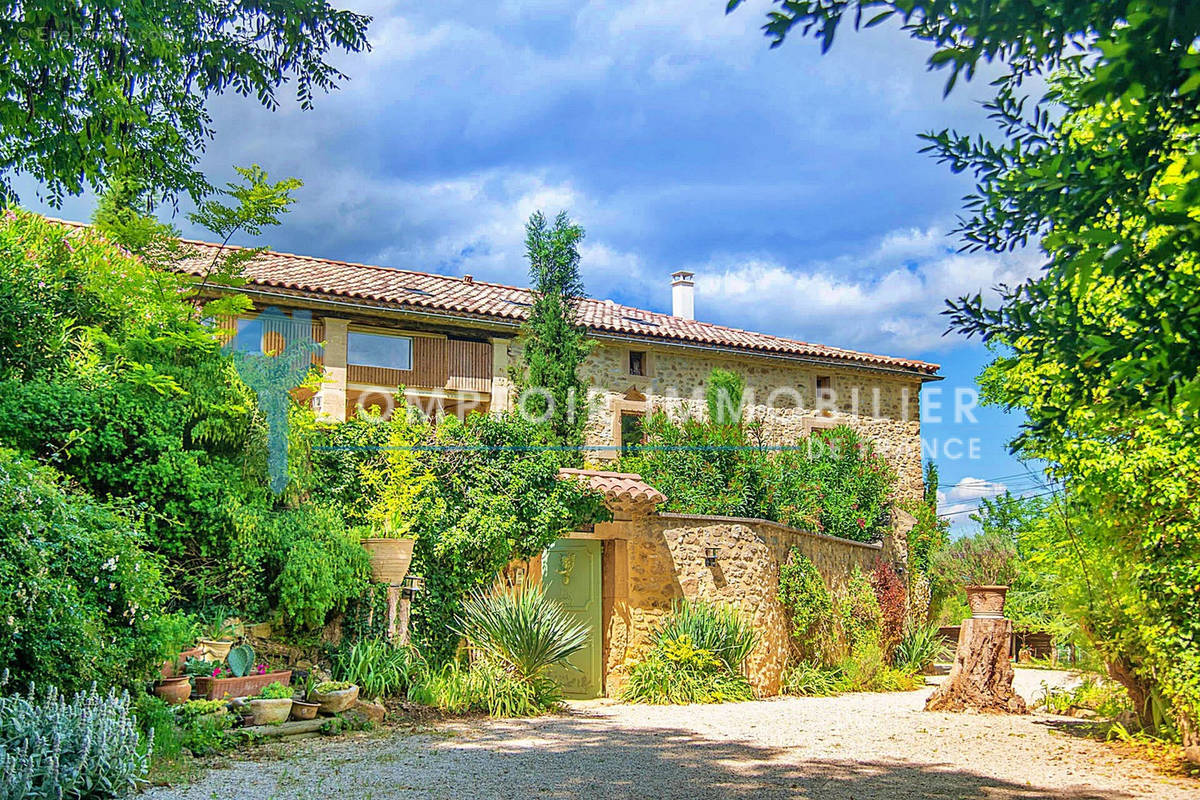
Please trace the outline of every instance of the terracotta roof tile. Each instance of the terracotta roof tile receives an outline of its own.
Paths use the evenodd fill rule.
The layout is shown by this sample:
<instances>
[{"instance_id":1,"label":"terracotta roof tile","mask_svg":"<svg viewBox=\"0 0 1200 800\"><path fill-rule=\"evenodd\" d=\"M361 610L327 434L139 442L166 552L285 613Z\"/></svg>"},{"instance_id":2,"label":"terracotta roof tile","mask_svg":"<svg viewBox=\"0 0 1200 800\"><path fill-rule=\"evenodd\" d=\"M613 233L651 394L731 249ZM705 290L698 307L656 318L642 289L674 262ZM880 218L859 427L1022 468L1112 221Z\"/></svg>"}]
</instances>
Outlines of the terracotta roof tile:
<instances>
[{"instance_id":1,"label":"terracotta roof tile","mask_svg":"<svg viewBox=\"0 0 1200 800\"><path fill-rule=\"evenodd\" d=\"M623 511L633 513L652 513L659 504L667 500L666 496L642 480L639 474L563 468L559 470L560 477L579 477L584 479L588 486L604 495L606 505L613 511Z\"/></svg>"},{"instance_id":2,"label":"terracotta roof tile","mask_svg":"<svg viewBox=\"0 0 1200 800\"><path fill-rule=\"evenodd\" d=\"M456 277L268 251L246 264L244 271L248 284L265 291L278 290L316 296L357 299L400 310L408 309L466 316L502 322L520 323L528 316L533 297L529 289ZM731 349L764 354L822 359L933 376L939 370L936 364L910 359L872 354L737 329L618 304L610 300L586 298L579 303L581 322L594 332L642 338L655 341ZM185 239L202 254L193 265L197 275L206 267L218 245Z\"/></svg>"}]
</instances>

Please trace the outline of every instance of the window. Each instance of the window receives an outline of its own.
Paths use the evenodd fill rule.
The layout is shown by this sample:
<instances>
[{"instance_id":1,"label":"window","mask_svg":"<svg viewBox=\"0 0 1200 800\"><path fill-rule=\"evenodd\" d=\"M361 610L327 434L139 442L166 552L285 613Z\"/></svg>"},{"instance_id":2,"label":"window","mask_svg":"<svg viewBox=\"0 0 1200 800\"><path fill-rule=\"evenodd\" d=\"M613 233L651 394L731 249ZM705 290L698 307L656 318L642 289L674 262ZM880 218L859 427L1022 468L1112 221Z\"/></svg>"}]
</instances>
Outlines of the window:
<instances>
[{"instance_id":1,"label":"window","mask_svg":"<svg viewBox=\"0 0 1200 800\"><path fill-rule=\"evenodd\" d=\"M817 376L815 384L816 392L816 399L818 404L826 403L831 403L834 397L833 393L832 380L831 376Z\"/></svg>"},{"instance_id":2,"label":"window","mask_svg":"<svg viewBox=\"0 0 1200 800\"><path fill-rule=\"evenodd\" d=\"M347 360L349 364L364 366L407 371L412 369L412 338L406 337L350 331L348 335L348 347Z\"/></svg>"},{"instance_id":3,"label":"window","mask_svg":"<svg viewBox=\"0 0 1200 800\"><path fill-rule=\"evenodd\" d=\"M248 353L261 353L264 330L263 320L259 317L254 318L237 318L236 323L236 333L234 339L234 348L237 352Z\"/></svg>"},{"instance_id":4,"label":"window","mask_svg":"<svg viewBox=\"0 0 1200 800\"><path fill-rule=\"evenodd\" d=\"M646 376L647 372L646 351L629 351L629 375L634 376Z\"/></svg>"},{"instance_id":5,"label":"window","mask_svg":"<svg viewBox=\"0 0 1200 800\"><path fill-rule=\"evenodd\" d=\"M643 415L639 413L622 412L620 416L620 445L622 452L628 452L642 442L643 432Z\"/></svg>"}]
</instances>

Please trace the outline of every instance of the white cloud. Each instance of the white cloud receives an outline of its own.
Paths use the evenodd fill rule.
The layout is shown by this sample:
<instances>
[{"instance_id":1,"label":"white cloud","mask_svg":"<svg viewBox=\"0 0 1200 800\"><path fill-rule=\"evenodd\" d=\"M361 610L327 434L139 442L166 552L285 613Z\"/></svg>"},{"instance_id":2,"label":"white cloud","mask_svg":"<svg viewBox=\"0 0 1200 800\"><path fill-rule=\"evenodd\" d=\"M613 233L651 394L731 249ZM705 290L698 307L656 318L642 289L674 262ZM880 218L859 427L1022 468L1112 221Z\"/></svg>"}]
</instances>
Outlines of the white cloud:
<instances>
[{"instance_id":1,"label":"white cloud","mask_svg":"<svg viewBox=\"0 0 1200 800\"><path fill-rule=\"evenodd\" d=\"M950 516L951 520L960 517L964 519L970 516L966 512L973 510L978 506L981 500L994 498L1005 493L1009 488L1007 484L973 477L964 477L947 491L938 491L938 509L940 514Z\"/></svg>"},{"instance_id":2,"label":"white cloud","mask_svg":"<svg viewBox=\"0 0 1200 800\"><path fill-rule=\"evenodd\" d=\"M1017 283L1036 273L1042 260L1034 249L1001 255L987 253L967 254L954 252L943 230L933 228L892 231L860 255L849 254L824 262L787 266L772 258L717 257L697 267L697 316L706 319L834 345L872 349L895 354L948 349L963 340L945 336L944 299L980 292L991 297L991 288L999 283Z\"/></svg>"}]
</instances>

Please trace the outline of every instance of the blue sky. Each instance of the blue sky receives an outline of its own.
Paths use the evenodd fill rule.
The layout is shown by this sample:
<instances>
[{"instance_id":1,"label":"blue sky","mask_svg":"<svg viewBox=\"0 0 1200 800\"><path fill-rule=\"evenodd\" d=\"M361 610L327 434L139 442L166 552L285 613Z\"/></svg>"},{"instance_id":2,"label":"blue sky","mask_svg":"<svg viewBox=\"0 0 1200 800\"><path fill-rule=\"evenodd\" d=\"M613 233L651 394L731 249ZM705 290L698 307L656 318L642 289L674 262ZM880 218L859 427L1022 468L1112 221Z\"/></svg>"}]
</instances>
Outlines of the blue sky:
<instances>
[{"instance_id":1,"label":"blue sky","mask_svg":"<svg viewBox=\"0 0 1200 800\"><path fill-rule=\"evenodd\" d=\"M937 448L947 511L957 512L1005 486L1021 491L1037 488L1004 448L1019 422L992 409L975 409L976 422L953 420L955 390L971 387L987 356L979 344L943 336L943 299L1019 280L1038 268L1037 253L959 255L951 231L970 183L919 153L918 131L948 127L985 132L986 80L977 79L943 100L944 74L925 71L928 50L893 27L843 33L824 57L814 41L797 38L772 51L759 30L767 4L757 1L726 17L722 0L662 0L415 3L341 0L373 17L370 53L337 59L352 80L308 113L290 105L273 114L240 97L219 98L211 105L217 133L202 162L210 178L226 180L233 164L260 163L273 177L296 176L305 182L285 223L255 241L281 250L523 284L522 225L532 211L565 209L587 229L583 276L591 294L669 312L669 272L682 267L697 272L697 318L808 340L940 362L946 378L925 401L942 401L941 413L924 420L925 438ZM78 219L90 217L91 199L73 198L59 211L41 205L32 184L17 182L23 201L34 209ZM176 218L185 235L203 235Z\"/></svg>"}]
</instances>

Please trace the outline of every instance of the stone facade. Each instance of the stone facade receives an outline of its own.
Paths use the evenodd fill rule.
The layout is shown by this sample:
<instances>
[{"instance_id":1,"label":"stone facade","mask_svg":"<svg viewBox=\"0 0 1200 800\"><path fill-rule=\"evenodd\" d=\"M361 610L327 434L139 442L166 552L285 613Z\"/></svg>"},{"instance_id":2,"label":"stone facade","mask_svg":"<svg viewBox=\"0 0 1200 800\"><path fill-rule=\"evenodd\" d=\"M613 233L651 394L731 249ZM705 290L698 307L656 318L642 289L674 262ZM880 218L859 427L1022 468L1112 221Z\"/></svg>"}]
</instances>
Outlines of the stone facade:
<instances>
[{"instance_id":1,"label":"stone facade","mask_svg":"<svg viewBox=\"0 0 1200 800\"><path fill-rule=\"evenodd\" d=\"M869 571L881 556L881 545L858 543L801 531L767 521L693 515L661 514L596 526L595 536L605 540L602 566L605 691L610 697L619 694L629 663L643 656L654 631L671 611L673 603L684 598L735 604L760 636L747 665L747 673L756 691L762 696L778 694L789 649L789 629L786 612L777 599L779 571L794 546L811 559L830 587L843 583L856 566ZM716 563L710 567L705 561L705 548L716 547Z\"/></svg>"}]
</instances>

